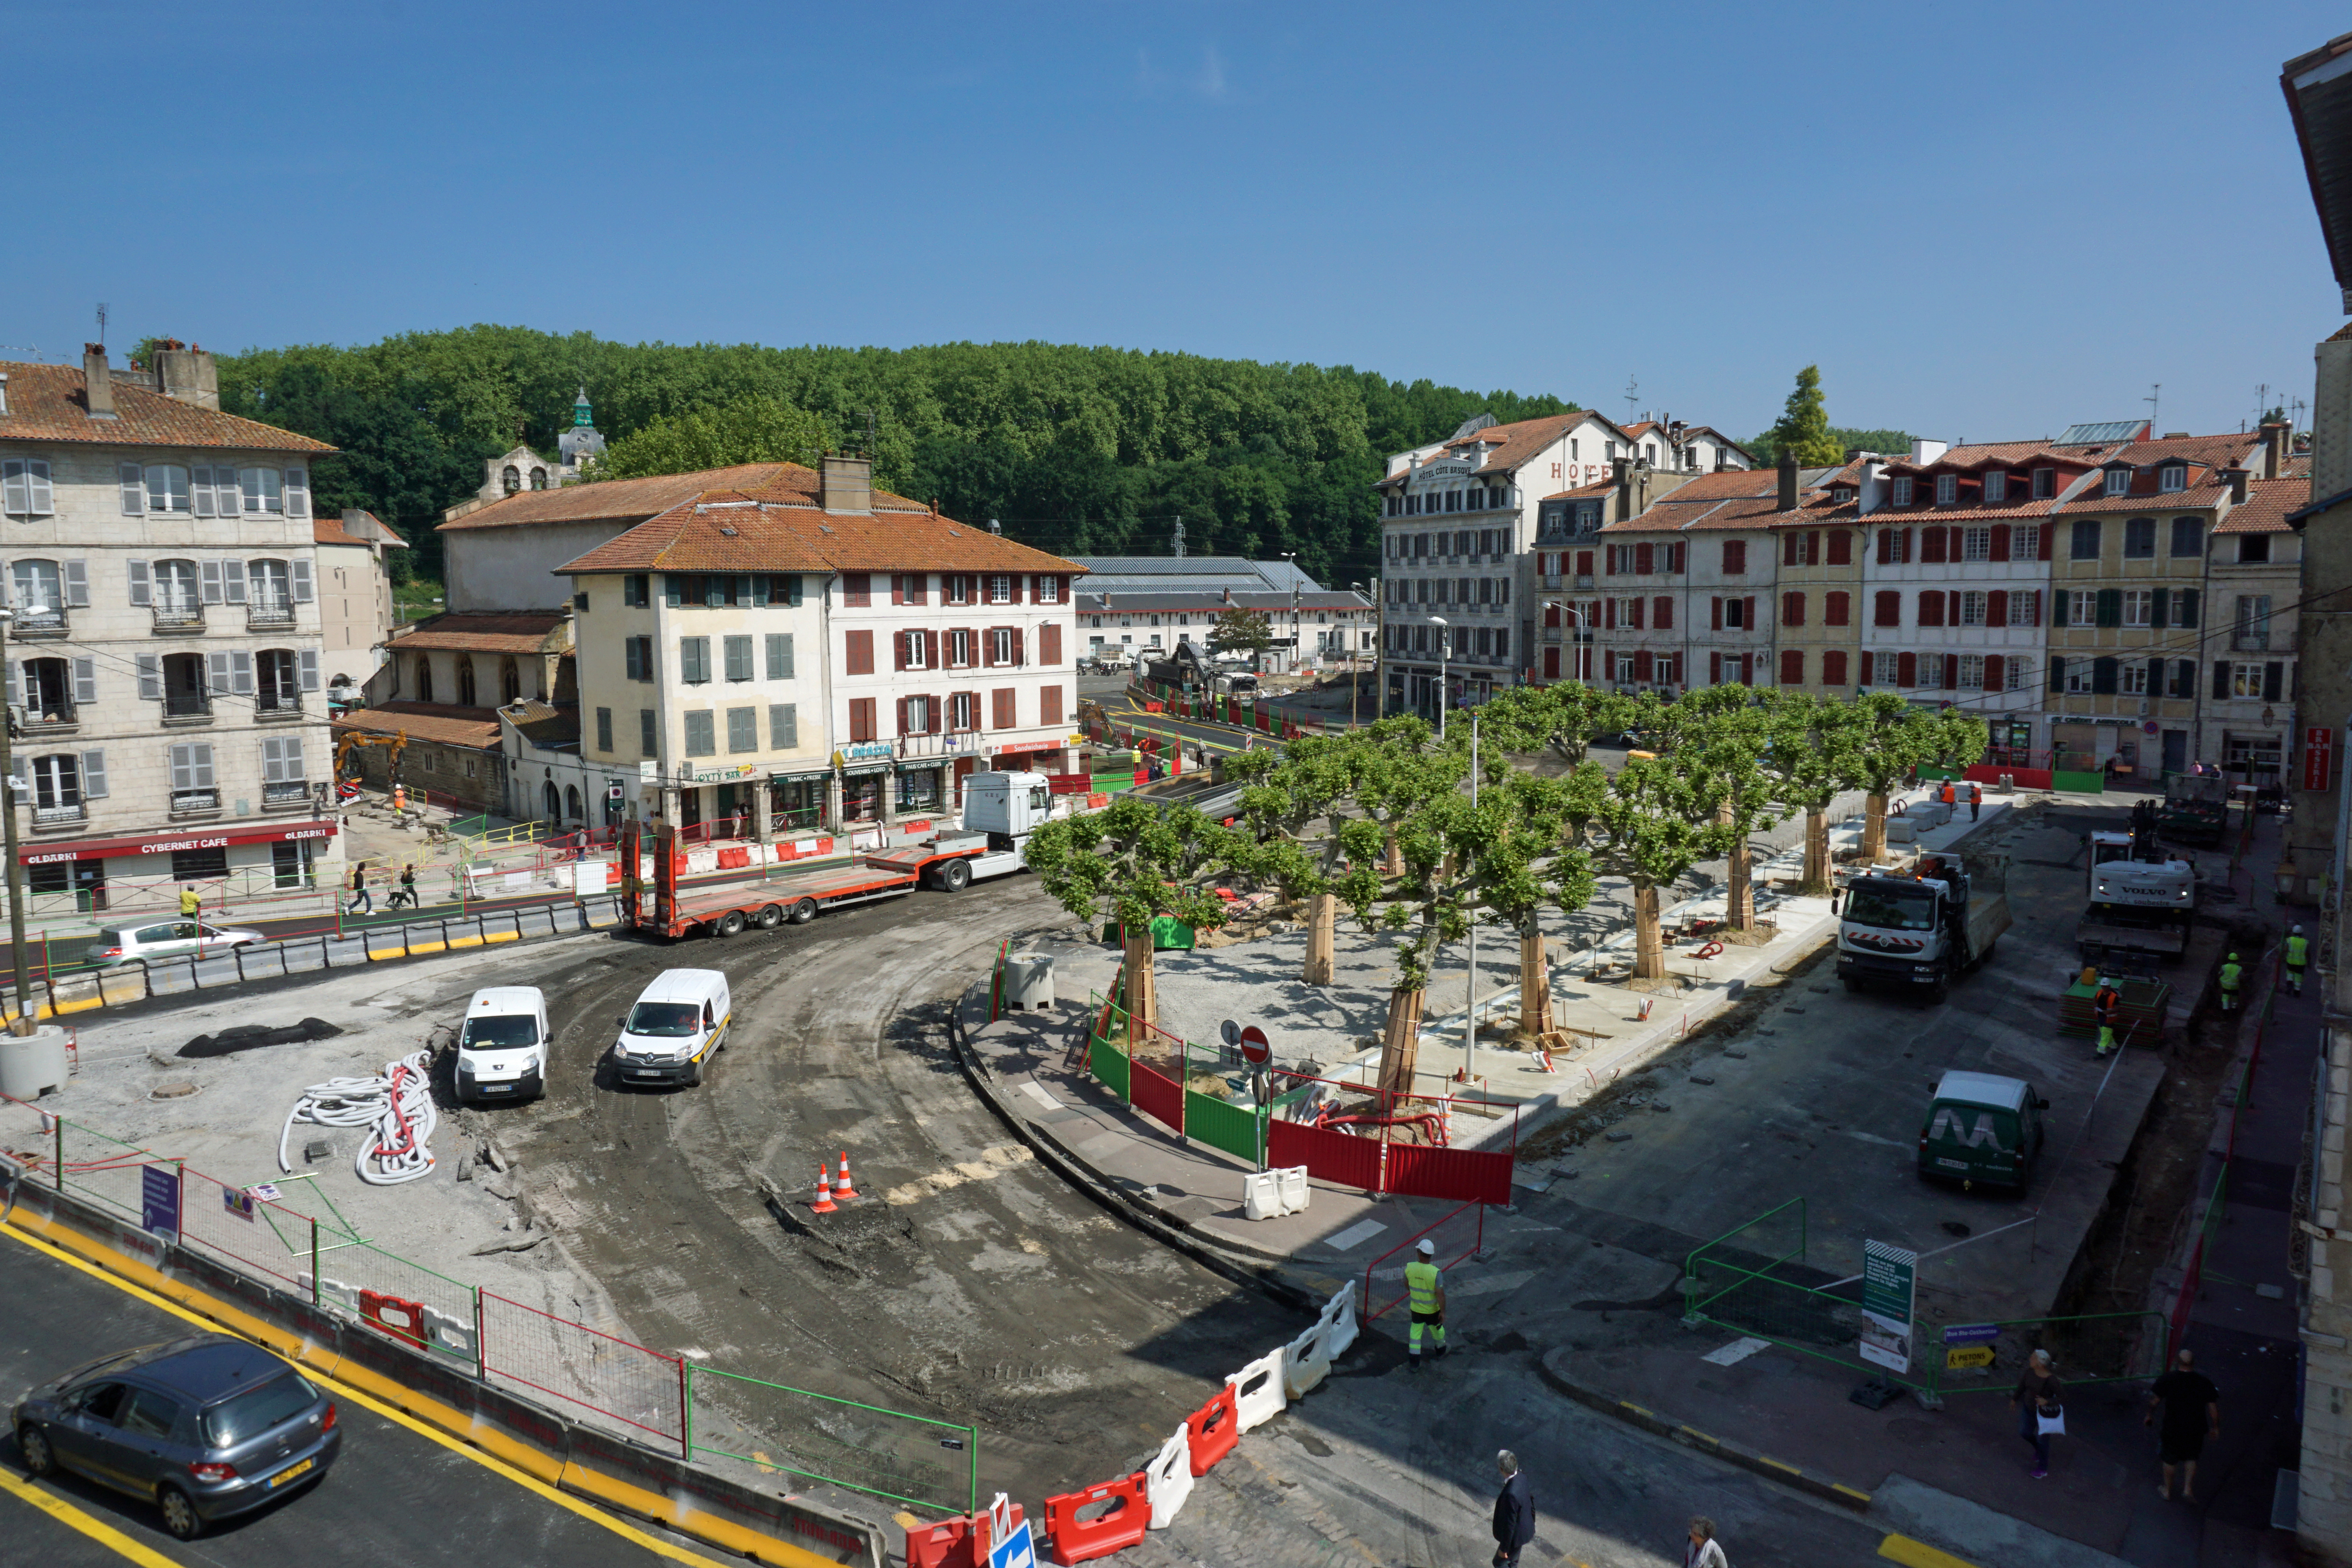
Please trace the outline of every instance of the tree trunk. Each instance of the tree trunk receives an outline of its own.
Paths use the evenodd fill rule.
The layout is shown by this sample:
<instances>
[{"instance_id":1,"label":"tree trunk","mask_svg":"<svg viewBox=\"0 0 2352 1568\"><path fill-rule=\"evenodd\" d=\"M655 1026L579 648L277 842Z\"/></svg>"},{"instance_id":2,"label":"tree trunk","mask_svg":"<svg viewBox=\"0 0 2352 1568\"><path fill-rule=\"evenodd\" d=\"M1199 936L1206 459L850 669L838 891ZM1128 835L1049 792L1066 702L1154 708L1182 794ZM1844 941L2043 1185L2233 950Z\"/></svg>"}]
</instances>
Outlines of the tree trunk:
<instances>
[{"instance_id":1,"label":"tree trunk","mask_svg":"<svg viewBox=\"0 0 2352 1568\"><path fill-rule=\"evenodd\" d=\"M1404 865L1398 832L1394 826L1391 826L1387 830L1382 874L1390 878L1402 877L1404 872Z\"/></svg>"},{"instance_id":2,"label":"tree trunk","mask_svg":"<svg viewBox=\"0 0 2352 1568\"><path fill-rule=\"evenodd\" d=\"M1875 863L1885 854L1886 820L1888 801L1885 794L1874 792L1867 795L1864 825L1861 846L1861 860L1865 866Z\"/></svg>"},{"instance_id":3,"label":"tree trunk","mask_svg":"<svg viewBox=\"0 0 2352 1568\"><path fill-rule=\"evenodd\" d=\"M1147 1026L1156 1023L1156 994L1154 983L1154 942L1148 924L1139 930L1130 928L1126 935L1123 973L1125 978L1123 1004L1128 1015L1127 1035L1130 1056L1139 1040L1148 1037Z\"/></svg>"},{"instance_id":4,"label":"tree trunk","mask_svg":"<svg viewBox=\"0 0 2352 1568\"><path fill-rule=\"evenodd\" d=\"M1392 990L1383 1039L1377 1087L1388 1105L1387 1096L1412 1092L1416 1062L1418 1039L1425 996L1424 989L1399 987Z\"/></svg>"},{"instance_id":5,"label":"tree trunk","mask_svg":"<svg viewBox=\"0 0 2352 1568\"><path fill-rule=\"evenodd\" d=\"M1539 930L1520 936L1520 1012L1522 1031L1531 1037L1539 1036L1552 1029L1551 999L1545 961L1544 941Z\"/></svg>"},{"instance_id":6,"label":"tree trunk","mask_svg":"<svg viewBox=\"0 0 2352 1568\"><path fill-rule=\"evenodd\" d=\"M1735 843L1730 854L1727 895L1727 923L1732 931L1751 931L1755 924L1752 848L1744 836Z\"/></svg>"},{"instance_id":7,"label":"tree trunk","mask_svg":"<svg viewBox=\"0 0 2352 1568\"><path fill-rule=\"evenodd\" d=\"M1829 829L1825 808L1809 808L1806 812L1802 883L1798 891L1810 896L1825 896L1832 887L1829 862Z\"/></svg>"},{"instance_id":8,"label":"tree trunk","mask_svg":"<svg viewBox=\"0 0 2352 1568\"><path fill-rule=\"evenodd\" d=\"M1308 901L1309 917L1303 979L1307 984L1329 985L1334 982L1334 943L1338 899L1335 895L1324 894L1311 897Z\"/></svg>"},{"instance_id":9,"label":"tree trunk","mask_svg":"<svg viewBox=\"0 0 2352 1568\"><path fill-rule=\"evenodd\" d=\"M1654 980L1665 978L1667 973L1660 923L1661 909L1659 889L1654 886L1636 888L1634 891L1635 932L1636 936L1633 978Z\"/></svg>"}]
</instances>

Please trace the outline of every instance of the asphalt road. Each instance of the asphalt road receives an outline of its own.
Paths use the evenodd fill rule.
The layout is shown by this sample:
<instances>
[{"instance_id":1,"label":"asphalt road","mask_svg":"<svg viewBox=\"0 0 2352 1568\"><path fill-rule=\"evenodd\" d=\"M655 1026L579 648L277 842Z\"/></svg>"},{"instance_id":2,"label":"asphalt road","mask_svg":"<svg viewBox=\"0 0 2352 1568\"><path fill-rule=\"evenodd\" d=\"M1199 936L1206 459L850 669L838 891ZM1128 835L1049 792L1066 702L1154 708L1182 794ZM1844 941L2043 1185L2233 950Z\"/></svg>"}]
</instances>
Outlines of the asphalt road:
<instances>
[{"instance_id":1,"label":"asphalt road","mask_svg":"<svg viewBox=\"0 0 2352 1568\"><path fill-rule=\"evenodd\" d=\"M458 1446L445 1444L341 1394L337 1417L345 1436L339 1460L323 1479L240 1518L218 1522L190 1543L170 1539L152 1505L69 1475L35 1482L26 1476L11 1436L0 1486L0 1563L66 1568L117 1568L125 1562L248 1568L382 1568L383 1564L562 1563L593 1568L660 1561L638 1529L568 1506L504 1476ZM200 1332L200 1326L10 1236L0 1235L0 1274L6 1279L6 1310L0 1313L0 1399L12 1405L26 1388L108 1352ZM28 1489L131 1544L109 1544L47 1512L24 1492ZM697 1556L673 1545L667 1554Z\"/></svg>"}]
</instances>

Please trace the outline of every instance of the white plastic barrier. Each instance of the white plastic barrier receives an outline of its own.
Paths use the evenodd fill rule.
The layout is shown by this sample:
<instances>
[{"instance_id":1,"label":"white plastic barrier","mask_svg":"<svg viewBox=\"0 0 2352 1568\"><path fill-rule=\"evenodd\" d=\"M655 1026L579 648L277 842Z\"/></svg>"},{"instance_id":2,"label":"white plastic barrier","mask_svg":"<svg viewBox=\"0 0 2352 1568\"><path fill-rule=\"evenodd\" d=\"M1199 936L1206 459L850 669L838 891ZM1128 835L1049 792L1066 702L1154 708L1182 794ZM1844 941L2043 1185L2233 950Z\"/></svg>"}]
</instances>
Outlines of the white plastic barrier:
<instances>
[{"instance_id":1,"label":"white plastic barrier","mask_svg":"<svg viewBox=\"0 0 2352 1568\"><path fill-rule=\"evenodd\" d=\"M1329 1324L1325 1321L1318 1321L1285 1347L1281 1353L1285 1394L1288 1399L1299 1399L1323 1381L1330 1370L1330 1359L1326 1347Z\"/></svg>"},{"instance_id":2,"label":"white plastic barrier","mask_svg":"<svg viewBox=\"0 0 2352 1568\"><path fill-rule=\"evenodd\" d=\"M1030 1009L1054 1006L1056 1001L1053 957L1045 954L1025 953L1010 955L1005 962L1003 999L1007 1005Z\"/></svg>"},{"instance_id":3,"label":"white plastic barrier","mask_svg":"<svg viewBox=\"0 0 2352 1568\"><path fill-rule=\"evenodd\" d=\"M1306 1166L1274 1169L1244 1177L1244 1216L1252 1220L1272 1218L1306 1210L1309 1191Z\"/></svg>"},{"instance_id":4,"label":"white plastic barrier","mask_svg":"<svg viewBox=\"0 0 2352 1568\"><path fill-rule=\"evenodd\" d=\"M1281 1168L1270 1173L1277 1177L1283 1211L1286 1213L1302 1213L1307 1209L1311 1190L1308 1182L1307 1165Z\"/></svg>"},{"instance_id":5,"label":"white plastic barrier","mask_svg":"<svg viewBox=\"0 0 2352 1568\"><path fill-rule=\"evenodd\" d=\"M318 1280L317 1293L320 1303L355 1315L359 1312L358 1287L323 1277ZM311 1276L305 1271L297 1275L298 1287L306 1292L311 1289Z\"/></svg>"},{"instance_id":6,"label":"white plastic barrier","mask_svg":"<svg viewBox=\"0 0 2352 1568\"><path fill-rule=\"evenodd\" d=\"M1225 1382L1235 1386L1237 1428L1240 1433L1246 1433L1284 1412L1287 1403L1283 1379L1285 1351L1279 1348L1246 1364L1239 1373L1229 1374Z\"/></svg>"},{"instance_id":7,"label":"white plastic barrier","mask_svg":"<svg viewBox=\"0 0 2352 1568\"><path fill-rule=\"evenodd\" d=\"M1150 1509L1150 1530L1164 1530L1171 1524L1196 1483L1191 1472L1188 1435L1185 1428L1181 1425L1146 1468L1146 1498Z\"/></svg>"},{"instance_id":8,"label":"white plastic barrier","mask_svg":"<svg viewBox=\"0 0 2352 1568\"><path fill-rule=\"evenodd\" d=\"M1326 1332L1323 1352L1327 1360L1335 1361L1346 1353L1360 1334L1356 1306L1356 1282L1351 1279L1342 1285L1327 1304L1321 1315L1321 1321Z\"/></svg>"},{"instance_id":9,"label":"white plastic barrier","mask_svg":"<svg viewBox=\"0 0 2352 1568\"><path fill-rule=\"evenodd\" d=\"M425 1325L427 1340L440 1348L469 1356L477 1354L478 1342L476 1325L470 1318L458 1318L442 1312L426 1304L424 1308Z\"/></svg>"}]
</instances>

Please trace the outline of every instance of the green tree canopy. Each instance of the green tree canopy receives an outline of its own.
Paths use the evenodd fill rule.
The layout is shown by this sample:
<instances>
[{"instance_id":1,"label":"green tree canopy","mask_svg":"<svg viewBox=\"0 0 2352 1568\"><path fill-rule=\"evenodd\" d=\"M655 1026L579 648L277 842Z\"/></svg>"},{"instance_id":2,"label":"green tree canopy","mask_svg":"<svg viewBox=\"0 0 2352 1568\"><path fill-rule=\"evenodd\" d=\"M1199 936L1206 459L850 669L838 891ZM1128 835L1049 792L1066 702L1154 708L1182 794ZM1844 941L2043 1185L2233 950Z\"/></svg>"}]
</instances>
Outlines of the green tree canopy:
<instances>
[{"instance_id":1,"label":"green tree canopy","mask_svg":"<svg viewBox=\"0 0 2352 1568\"><path fill-rule=\"evenodd\" d=\"M1775 463L1782 451L1793 451L1800 467L1819 467L1843 463L1846 447L1832 434L1827 416L1818 365L1807 365L1797 374L1795 386L1787 400L1780 419L1768 431Z\"/></svg>"},{"instance_id":2,"label":"green tree canopy","mask_svg":"<svg viewBox=\"0 0 2352 1568\"><path fill-rule=\"evenodd\" d=\"M1207 646L1212 653L1220 655L1234 652L1260 653L1272 645L1273 636L1267 616L1263 612L1241 608L1223 610L1215 618L1207 634Z\"/></svg>"},{"instance_id":3,"label":"green tree canopy","mask_svg":"<svg viewBox=\"0 0 2352 1568\"><path fill-rule=\"evenodd\" d=\"M693 409L657 420L609 444L607 450L590 468L591 479L606 479L683 472L749 463L788 462L814 468L833 440L820 417L763 395L748 397L715 409Z\"/></svg>"}]
</instances>

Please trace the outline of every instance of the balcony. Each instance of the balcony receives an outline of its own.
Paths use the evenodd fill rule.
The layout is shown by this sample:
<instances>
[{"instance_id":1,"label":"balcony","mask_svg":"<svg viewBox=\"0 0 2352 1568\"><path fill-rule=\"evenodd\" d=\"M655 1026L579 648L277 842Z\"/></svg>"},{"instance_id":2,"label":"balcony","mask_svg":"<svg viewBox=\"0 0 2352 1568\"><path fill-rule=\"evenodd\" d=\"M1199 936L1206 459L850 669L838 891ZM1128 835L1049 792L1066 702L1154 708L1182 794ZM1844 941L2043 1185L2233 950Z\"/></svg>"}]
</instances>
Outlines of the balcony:
<instances>
[{"instance_id":1,"label":"balcony","mask_svg":"<svg viewBox=\"0 0 2352 1568\"><path fill-rule=\"evenodd\" d=\"M1580 590L1591 590L1594 584L1594 578L1592 574L1578 574L1574 579L1574 586Z\"/></svg>"},{"instance_id":2,"label":"balcony","mask_svg":"<svg viewBox=\"0 0 2352 1568\"><path fill-rule=\"evenodd\" d=\"M69 635L68 616L63 608L18 609L10 625L10 636L16 640L36 640L63 638Z\"/></svg>"},{"instance_id":3,"label":"balcony","mask_svg":"<svg viewBox=\"0 0 2352 1568\"><path fill-rule=\"evenodd\" d=\"M273 600L265 601L257 599L247 605L247 626L253 630L277 629L292 626L296 620L295 609L290 602Z\"/></svg>"},{"instance_id":4,"label":"balcony","mask_svg":"<svg viewBox=\"0 0 2352 1568\"><path fill-rule=\"evenodd\" d=\"M175 789L171 793L169 816L174 820L217 816L221 809L220 793L217 788Z\"/></svg>"},{"instance_id":5,"label":"balcony","mask_svg":"<svg viewBox=\"0 0 2352 1568\"><path fill-rule=\"evenodd\" d=\"M2233 634L2231 646L2233 652L2270 652L2271 641L2267 630L2259 631L2242 630Z\"/></svg>"},{"instance_id":6,"label":"balcony","mask_svg":"<svg viewBox=\"0 0 2352 1568\"><path fill-rule=\"evenodd\" d=\"M36 804L31 812L32 826L37 830L78 826L87 821L87 809L84 803L78 799L70 802L47 805Z\"/></svg>"},{"instance_id":7,"label":"balcony","mask_svg":"<svg viewBox=\"0 0 2352 1568\"><path fill-rule=\"evenodd\" d=\"M273 694L264 691L257 695L254 705L257 718L261 722L289 721L300 719L302 713L302 705L299 693L289 691Z\"/></svg>"},{"instance_id":8,"label":"balcony","mask_svg":"<svg viewBox=\"0 0 2352 1568\"><path fill-rule=\"evenodd\" d=\"M182 635L190 631L203 631L205 624L205 609L201 604L183 605L156 605L152 611L152 628L155 635L162 636Z\"/></svg>"},{"instance_id":9,"label":"balcony","mask_svg":"<svg viewBox=\"0 0 2352 1568\"><path fill-rule=\"evenodd\" d=\"M286 783L270 783L264 785L262 805L263 812L278 812L309 809L312 795L311 786L307 782L296 781Z\"/></svg>"},{"instance_id":10,"label":"balcony","mask_svg":"<svg viewBox=\"0 0 2352 1568\"><path fill-rule=\"evenodd\" d=\"M36 686L28 694L25 709L20 718L20 728L27 736L71 733L79 729L78 710L71 700L61 695L46 695Z\"/></svg>"},{"instance_id":11,"label":"balcony","mask_svg":"<svg viewBox=\"0 0 2352 1568\"><path fill-rule=\"evenodd\" d=\"M213 716L208 693L201 689L179 689L168 692L163 702L163 722L168 726L181 726L210 723Z\"/></svg>"}]
</instances>

